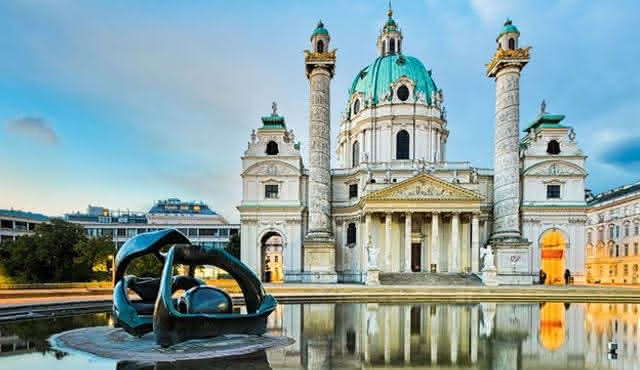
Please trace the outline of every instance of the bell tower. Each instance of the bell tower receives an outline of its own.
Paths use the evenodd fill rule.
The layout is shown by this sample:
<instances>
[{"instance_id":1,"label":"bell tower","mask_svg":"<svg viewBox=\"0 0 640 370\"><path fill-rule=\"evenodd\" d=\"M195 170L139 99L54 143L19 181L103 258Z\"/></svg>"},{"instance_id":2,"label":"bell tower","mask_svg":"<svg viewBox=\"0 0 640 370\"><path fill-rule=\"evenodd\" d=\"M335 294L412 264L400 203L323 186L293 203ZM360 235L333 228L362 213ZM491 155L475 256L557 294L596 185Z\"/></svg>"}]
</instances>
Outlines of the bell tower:
<instances>
[{"instance_id":1,"label":"bell tower","mask_svg":"<svg viewBox=\"0 0 640 370\"><path fill-rule=\"evenodd\" d=\"M487 68L487 76L495 79L496 87L495 120L493 207L493 232L489 241L497 258L497 283L512 284L529 284L533 282L529 265L528 247L530 242L522 237L520 217L521 191L520 181L519 134L519 91L520 73L529 60L530 48L519 48L518 41L520 33L508 18L497 38L497 49Z\"/></svg>"},{"instance_id":2,"label":"bell tower","mask_svg":"<svg viewBox=\"0 0 640 370\"><path fill-rule=\"evenodd\" d=\"M337 276L335 268L335 239L332 231L331 208L330 138L330 84L334 74L336 54L335 50L329 51L330 35L321 20L311 35L311 50L304 51L306 75L310 83L310 94L309 139L310 143L308 193L308 230L303 242L303 282L322 283L337 283Z\"/></svg>"}]
</instances>

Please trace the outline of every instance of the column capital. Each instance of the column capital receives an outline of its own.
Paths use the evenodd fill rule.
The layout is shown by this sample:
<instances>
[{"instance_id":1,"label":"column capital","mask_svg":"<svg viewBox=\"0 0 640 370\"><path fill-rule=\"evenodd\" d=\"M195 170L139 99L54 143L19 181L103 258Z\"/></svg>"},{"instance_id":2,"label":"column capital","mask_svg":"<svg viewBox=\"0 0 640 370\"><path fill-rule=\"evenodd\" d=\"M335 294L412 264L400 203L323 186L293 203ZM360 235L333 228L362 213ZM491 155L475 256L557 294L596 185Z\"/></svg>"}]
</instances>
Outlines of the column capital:
<instances>
[{"instance_id":1,"label":"column capital","mask_svg":"<svg viewBox=\"0 0 640 370\"><path fill-rule=\"evenodd\" d=\"M392 211L385 211L385 216L392 216L394 212Z\"/></svg>"},{"instance_id":2,"label":"column capital","mask_svg":"<svg viewBox=\"0 0 640 370\"><path fill-rule=\"evenodd\" d=\"M410 210L404 212L406 216L409 216L410 217L414 212Z\"/></svg>"},{"instance_id":3,"label":"column capital","mask_svg":"<svg viewBox=\"0 0 640 370\"><path fill-rule=\"evenodd\" d=\"M431 211L431 214L434 215L438 215L442 213L442 212L438 210Z\"/></svg>"}]
</instances>

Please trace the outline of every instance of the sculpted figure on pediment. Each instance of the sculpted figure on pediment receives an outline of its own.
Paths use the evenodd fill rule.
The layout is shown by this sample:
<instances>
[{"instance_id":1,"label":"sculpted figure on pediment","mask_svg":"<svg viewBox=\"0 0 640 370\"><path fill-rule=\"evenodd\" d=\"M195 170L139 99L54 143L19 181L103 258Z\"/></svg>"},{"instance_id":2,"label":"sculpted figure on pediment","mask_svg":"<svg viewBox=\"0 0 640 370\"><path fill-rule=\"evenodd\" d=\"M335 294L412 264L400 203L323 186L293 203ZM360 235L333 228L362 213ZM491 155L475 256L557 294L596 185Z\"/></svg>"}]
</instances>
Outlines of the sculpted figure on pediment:
<instances>
[{"instance_id":1,"label":"sculpted figure on pediment","mask_svg":"<svg viewBox=\"0 0 640 370\"><path fill-rule=\"evenodd\" d=\"M578 168L561 162L547 162L538 165L526 172L526 175L537 175L560 176L579 176L584 174L584 172Z\"/></svg>"},{"instance_id":2,"label":"sculpted figure on pediment","mask_svg":"<svg viewBox=\"0 0 640 370\"><path fill-rule=\"evenodd\" d=\"M293 175L297 175L296 170L284 164L270 162L264 165L262 165L249 171L248 175L265 176L272 176Z\"/></svg>"}]
</instances>

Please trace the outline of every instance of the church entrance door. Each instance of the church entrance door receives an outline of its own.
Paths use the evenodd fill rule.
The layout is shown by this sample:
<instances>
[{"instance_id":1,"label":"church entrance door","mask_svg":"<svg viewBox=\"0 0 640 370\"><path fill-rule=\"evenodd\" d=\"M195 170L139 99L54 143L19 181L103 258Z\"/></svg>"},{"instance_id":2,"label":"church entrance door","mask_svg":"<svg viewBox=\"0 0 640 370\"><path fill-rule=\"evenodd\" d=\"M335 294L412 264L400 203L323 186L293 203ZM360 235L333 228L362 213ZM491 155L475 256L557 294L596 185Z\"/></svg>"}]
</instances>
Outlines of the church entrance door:
<instances>
[{"instance_id":1,"label":"church entrance door","mask_svg":"<svg viewBox=\"0 0 640 370\"><path fill-rule=\"evenodd\" d=\"M541 238L541 268L544 272L546 274L545 285L560 285L565 284L565 238L563 233L558 230L551 230L544 233Z\"/></svg>"},{"instance_id":2,"label":"church entrance door","mask_svg":"<svg viewBox=\"0 0 640 370\"><path fill-rule=\"evenodd\" d=\"M282 282L284 277L283 260L283 253L282 236L275 232L267 233L262 239L261 247L262 251L262 278L263 282Z\"/></svg>"},{"instance_id":3,"label":"church entrance door","mask_svg":"<svg viewBox=\"0 0 640 370\"><path fill-rule=\"evenodd\" d=\"M411 271L414 272L420 272L421 270L421 244L419 243L414 243L412 244L411 255Z\"/></svg>"}]
</instances>

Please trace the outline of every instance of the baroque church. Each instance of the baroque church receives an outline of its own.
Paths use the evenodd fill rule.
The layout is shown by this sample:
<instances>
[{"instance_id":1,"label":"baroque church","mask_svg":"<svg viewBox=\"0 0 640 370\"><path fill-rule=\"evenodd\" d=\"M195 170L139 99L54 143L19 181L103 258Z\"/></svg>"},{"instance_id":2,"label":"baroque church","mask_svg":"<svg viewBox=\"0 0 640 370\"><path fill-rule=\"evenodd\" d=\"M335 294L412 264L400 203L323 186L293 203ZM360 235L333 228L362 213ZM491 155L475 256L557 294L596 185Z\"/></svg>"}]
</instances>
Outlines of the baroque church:
<instances>
[{"instance_id":1,"label":"baroque church","mask_svg":"<svg viewBox=\"0 0 640 370\"><path fill-rule=\"evenodd\" d=\"M406 54L403 35L389 7L388 18L376 39L377 59L354 74L335 140L337 168L331 168L330 91L337 55L330 47L330 33L320 21L310 37L310 49L304 52L305 73L310 85L309 142L303 145L309 152L309 165L303 164L301 147L274 104L272 114L262 117L262 125L252 132L242 159L242 203L238 206L241 222L241 259L266 282L348 283L385 284L402 277L421 281L442 275L488 285L563 283L568 273L575 282L584 281L584 229L586 210L584 187L586 157L577 144L574 129L563 124L564 115L546 113L544 101L537 117L526 125L520 138L519 95L520 74L530 59L530 48L519 46L519 30L508 19L496 38L496 52L487 66L487 77L496 80L494 169L474 167L470 162L447 161L447 141L458 125L448 123L443 90L436 85L431 72L418 58Z\"/></svg>"}]
</instances>

